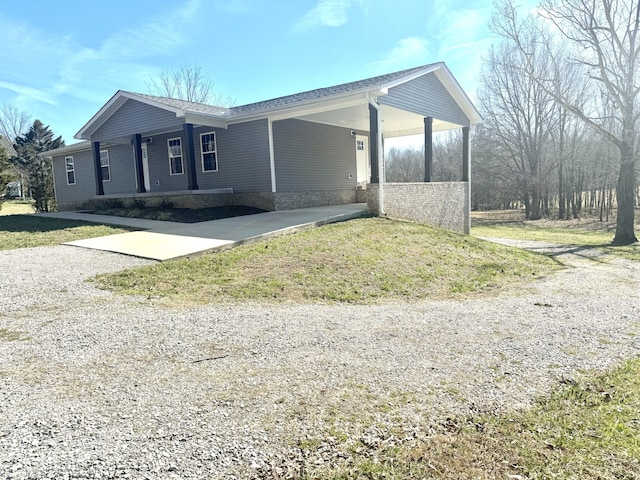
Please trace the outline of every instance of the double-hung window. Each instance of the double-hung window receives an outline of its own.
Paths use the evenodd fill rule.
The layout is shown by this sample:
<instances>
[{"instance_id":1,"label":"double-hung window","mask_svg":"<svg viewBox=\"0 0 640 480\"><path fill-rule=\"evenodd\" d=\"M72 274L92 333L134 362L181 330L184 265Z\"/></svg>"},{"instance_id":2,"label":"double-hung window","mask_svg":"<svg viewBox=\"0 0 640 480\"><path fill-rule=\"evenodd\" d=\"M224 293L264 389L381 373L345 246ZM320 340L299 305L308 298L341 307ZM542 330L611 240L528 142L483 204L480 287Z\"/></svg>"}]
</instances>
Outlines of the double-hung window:
<instances>
[{"instance_id":1,"label":"double-hung window","mask_svg":"<svg viewBox=\"0 0 640 480\"><path fill-rule=\"evenodd\" d=\"M174 138L168 140L168 149L170 168L170 174L175 175L184 174L183 163L183 158L182 147L180 138Z\"/></svg>"},{"instance_id":2,"label":"double-hung window","mask_svg":"<svg viewBox=\"0 0 640 480\"><path fill-rule=\"evenodd\" d=\"M202 171L204 172L218 171L217 158L217 153L215 132L200 134L201 145Z\"/></svg>"},{"instance_id":3,"label":"double-hung window","mask_svg":"<svg viewBox=\"0 0 640 480\"><path fill-rule=\"evenodd\" d=\"M102 182L110 181L110 168L109 155L108 150L100 150L100 163L102 175Z\"/></svg>"},{"instance_id":4,"label":"double-hung window","mask_svg":"<svg viewBox=\"0 0 640 480\"><path fill-rule=\"evenodd\" d=\"M75 185L76 181L75 172L74 160L73 156L68 156L70 157L65 157L65 167L66 171L67 185Z\"/></svg>"}]
</instances>

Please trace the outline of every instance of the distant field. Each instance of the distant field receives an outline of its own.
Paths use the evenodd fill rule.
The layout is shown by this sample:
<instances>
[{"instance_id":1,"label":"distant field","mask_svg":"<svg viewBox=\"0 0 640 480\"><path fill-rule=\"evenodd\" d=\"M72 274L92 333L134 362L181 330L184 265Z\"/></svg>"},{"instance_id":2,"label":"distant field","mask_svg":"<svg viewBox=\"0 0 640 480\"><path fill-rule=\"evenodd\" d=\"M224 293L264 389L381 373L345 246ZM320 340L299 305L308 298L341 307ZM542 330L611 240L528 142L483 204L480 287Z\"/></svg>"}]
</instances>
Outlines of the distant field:
<instances>
[{"instance_id":1,"label":"distant field","mask_svg":"<svg viewBox=\"0 0 640 480\"><path fill-rule=\"evenodd\" d=\"M10 215L27 214L34 213L32 202L17 201L13 200L9 200L1 203L0 206L0 215Z\"/></svg>"}]
</instances>

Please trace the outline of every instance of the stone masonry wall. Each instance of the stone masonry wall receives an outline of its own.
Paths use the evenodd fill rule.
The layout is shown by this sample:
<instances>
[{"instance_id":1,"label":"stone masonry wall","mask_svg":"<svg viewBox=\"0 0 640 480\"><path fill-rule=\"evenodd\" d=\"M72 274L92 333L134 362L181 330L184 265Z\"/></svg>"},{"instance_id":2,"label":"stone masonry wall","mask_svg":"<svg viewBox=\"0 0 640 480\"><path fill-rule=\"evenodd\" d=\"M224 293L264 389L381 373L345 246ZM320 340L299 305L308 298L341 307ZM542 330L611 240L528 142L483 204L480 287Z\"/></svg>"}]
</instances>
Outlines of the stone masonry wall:
<instances>
[{"instance_id":1,"label":"stone masonry wall","mask_svg":"<svg viewBox=\"0 0 640 480\"><path fill-rule=\"evenodd\" d=\"M470 234L469 187L468 182L433 182L431 183L385 183L383 187L384 214L391 218L402 219L444 228L463 233ZM367 185L368 199L368 211L373 214L379 214L379 193L378 184Z\"/></svg>"},{"instance_id":2,"label":"stone masonry wall","mask_svg":"<svg viewBox=\"0 0 640 480\"><path fill-rule=\"evenodd\" d=\"M275 210L283 210L336 205L356 203L357 199L356 194L356 189L329 191L312 191L292 192L274 193Z\"/></svg>"}]
</instances>

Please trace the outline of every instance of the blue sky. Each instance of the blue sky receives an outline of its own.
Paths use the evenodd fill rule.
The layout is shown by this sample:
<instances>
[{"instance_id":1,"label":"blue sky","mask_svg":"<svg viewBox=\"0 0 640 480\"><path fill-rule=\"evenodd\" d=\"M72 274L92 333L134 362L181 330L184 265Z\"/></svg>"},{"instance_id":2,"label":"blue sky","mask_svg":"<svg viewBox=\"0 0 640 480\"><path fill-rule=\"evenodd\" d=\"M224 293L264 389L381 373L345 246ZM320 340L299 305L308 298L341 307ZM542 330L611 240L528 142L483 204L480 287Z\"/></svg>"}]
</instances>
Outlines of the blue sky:
<instances>
[{"instance_id":1,"label":"blue sky","mask_svg":"<svg viewBox=\"0 0 640 480\"><path fill-rule=\"evenodd\" d=\"M31 0L27 9L21 2L4 2L0 14L0 103L11 103L47 124L69 144L75 142L73 136L118 89L148 93L148 80L165 68L177 67L186 62L200 65L215 84L216 91L234 98L238 105L356 80L443 60L469 95L474 98L482 57L487 54L492 40L487 28L492 1L456 0L142 0L95 2Z\"/></svg>"}]
</instances>

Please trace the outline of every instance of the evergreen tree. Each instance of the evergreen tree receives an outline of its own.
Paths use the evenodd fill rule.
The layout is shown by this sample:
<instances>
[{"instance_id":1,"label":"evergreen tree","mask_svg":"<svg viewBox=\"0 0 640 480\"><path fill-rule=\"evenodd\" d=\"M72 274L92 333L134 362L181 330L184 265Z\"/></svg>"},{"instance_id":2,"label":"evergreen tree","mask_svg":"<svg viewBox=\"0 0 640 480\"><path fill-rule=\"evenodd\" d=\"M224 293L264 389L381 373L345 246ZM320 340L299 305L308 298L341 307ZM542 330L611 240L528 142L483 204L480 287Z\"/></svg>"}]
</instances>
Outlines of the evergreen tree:
<instances>
[{"instance_id":1,"label":"evergreen tree","mask_svg":"<svg viewBox=\"0 0 640 480\"><path fill-rule=\"evenodd\" d=\"M53 132L39 120L35 120L26 134L16 137L14 147L16 155L12 160L15 165L27 173L31 195L34 200L34 207L37 212L47 212L52 209L55 196L53 182L53 172L51 160L40 155L41 153L64 146L64 142L60 136L54 138Z\"/></svg>"}]
</instances>

